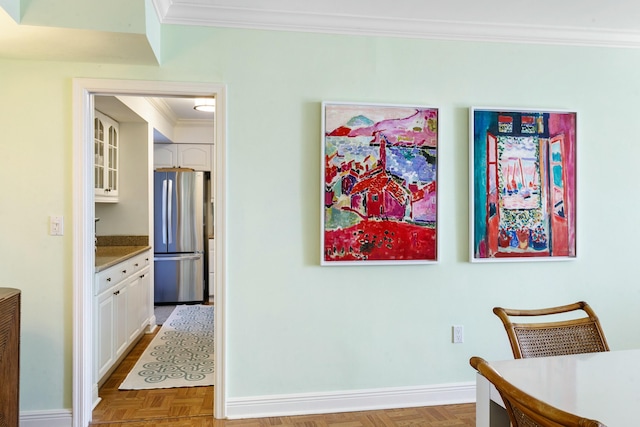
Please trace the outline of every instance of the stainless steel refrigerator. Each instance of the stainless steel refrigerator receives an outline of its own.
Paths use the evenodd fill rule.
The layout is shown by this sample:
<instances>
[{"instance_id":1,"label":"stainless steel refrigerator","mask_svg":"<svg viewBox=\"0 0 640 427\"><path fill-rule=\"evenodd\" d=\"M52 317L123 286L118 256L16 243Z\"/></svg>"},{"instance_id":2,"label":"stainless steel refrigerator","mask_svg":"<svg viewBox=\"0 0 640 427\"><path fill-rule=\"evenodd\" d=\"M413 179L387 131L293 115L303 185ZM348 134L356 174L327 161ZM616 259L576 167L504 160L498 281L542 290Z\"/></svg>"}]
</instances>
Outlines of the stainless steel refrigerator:
<instances>
[{"instance_id":1,"label":"stainless steel refrigerator","mask_svg":"<svg viewBox=\"0 0 640 427\"><path fill-rule=\"evenodd\" d=\"M160 170L154 171L154 300L156 304L187 303L204 302L208 293L207 284L206 258L207 202L209 173L180 169Z\"/></svg>"}]
</instances>

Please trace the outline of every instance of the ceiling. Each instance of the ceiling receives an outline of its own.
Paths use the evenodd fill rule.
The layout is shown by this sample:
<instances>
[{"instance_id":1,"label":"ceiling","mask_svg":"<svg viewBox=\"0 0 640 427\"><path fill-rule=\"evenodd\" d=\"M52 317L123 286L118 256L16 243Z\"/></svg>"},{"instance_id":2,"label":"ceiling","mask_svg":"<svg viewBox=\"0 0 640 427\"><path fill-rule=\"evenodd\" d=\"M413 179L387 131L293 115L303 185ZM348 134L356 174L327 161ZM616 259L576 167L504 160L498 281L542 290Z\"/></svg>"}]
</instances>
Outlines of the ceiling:
<instances>
[{"instance_id":1,"label":"ceiling","mask_svg":"<svg viewBox=\"0 0 640 427\"><path fill-rule=\"evenodd\" d=\"M211 120L215 114L196 110L194 108L194 98L185 98L171 97L169 98L152 98L150 102L159 103L164 103L169 110L175 115L177 120Z\"/></svg>"},{"instance_id":2,"label":"ceiling","mask_svg":"<svg viewBox=\"0 0 640 427\"><path fill-rule=\"evenodd\" d=\"M145 98L157 109L175 124L188 121L188 122L195 123L202 121L211 121L215 114L194 110L194 98L165 97ZM137 122L143 122L144 120L121 102L114 96L107 96L95 95L94 100L95 108L120 123Z\"/></svg>"}]
</instances>

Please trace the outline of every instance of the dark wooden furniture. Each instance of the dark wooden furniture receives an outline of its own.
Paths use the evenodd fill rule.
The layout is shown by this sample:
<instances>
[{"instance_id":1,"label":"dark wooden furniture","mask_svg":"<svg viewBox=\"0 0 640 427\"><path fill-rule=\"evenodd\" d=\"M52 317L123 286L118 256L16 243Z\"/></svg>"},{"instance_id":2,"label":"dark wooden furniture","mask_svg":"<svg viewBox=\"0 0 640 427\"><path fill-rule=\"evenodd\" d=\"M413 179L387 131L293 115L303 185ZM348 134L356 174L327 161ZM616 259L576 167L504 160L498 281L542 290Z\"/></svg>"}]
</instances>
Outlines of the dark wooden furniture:
<instances>
[{"instance_id":1,"label":"dark wooden furniture","mask_svg":"<svg viewBox=\"0 0 640 427\"><path fill-rule=\"evenodd\" d=\"M515 359L521 358L551 356L609 351L607 342L598 319L591 307L585 302L581 301L573 304L548 308L524 310L496 307L492 310L502 321L507 333ZM536 317L536 322L513 322L513 317ZM578 313L583 317L568 319L562 317L559 321L557 315L574 314Z\"/></svg>"},{"instance_id":2,"label":"dark wooden furniture","mask_svg":"<svg viewBox=\"0 0 640 427\"><path fill-rule=\"evenodd\" d=\"M580 417L554 407L526 393L503 378L493 367L480 357L471 357L470 365L495 386L503 401L513 427L607 427L598 421Z\"/></svg>"},{"instance_id":3,"label":"dark wooden furniture","mask_svg":"<svg viewBox=\"0 0 640 427\"><path fill-rule=\"evenodd\" d=\"M10 288L0 288L0 427L18 427L19 423L19 354L20 332L20 310L21 294L19 290Z\"/></svg>"}]
</instances>

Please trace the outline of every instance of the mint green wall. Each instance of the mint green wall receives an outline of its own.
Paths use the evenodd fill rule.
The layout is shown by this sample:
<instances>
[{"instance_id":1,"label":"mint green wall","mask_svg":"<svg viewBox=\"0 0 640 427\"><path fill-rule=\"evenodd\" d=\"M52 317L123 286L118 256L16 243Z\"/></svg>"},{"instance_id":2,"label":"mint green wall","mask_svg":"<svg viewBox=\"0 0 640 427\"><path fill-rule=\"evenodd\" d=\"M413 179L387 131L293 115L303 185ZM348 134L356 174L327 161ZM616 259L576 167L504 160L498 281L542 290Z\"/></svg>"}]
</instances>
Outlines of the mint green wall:
<instances>
[{"instance_id":1,"label":"mint green wall","mask_svg":"<svg viewBox=\"0 0 640 427\"><path fill-rule=\"evenodd\" d=\"M0 0L0 7L16 22L20 21L20 0Z\"/></svg>"},{"instance_id":2,"label":"mint green wall","mask_svg":"<svg viewBox=\"0 0 640 427\"><path fill-rule=\"evenodd\" d=\"M495 305L530 307L588 300L599 314L613 350L640 346L636 249L640 237L635 196L640 145L637 136L640 52L631 50L435 41L169 26L162 27L162 67L0 60L0 156L6 166L0 169L4 197L0 206L0 284L23 289L21 408L28 411L71 407L72 291L71 227L72 199L72 151L71 80L75 77L214 82L226 83L228 92L228 207L228 394L233 397L440 384L474 380L468 360L474 354L490 359L511 358L504 330L490 309ZM320 167L320 104L323 100L424 104L440 107L439 192L439 264L418 266L319 267ZM578 246L579 260L569 262L469 264L468 260L468 110L470 106L569 108L578 112ZM48 216L64 214L67 233L62 237L48 237ZM451 324L465 325L465 344L451 344Z\"/></svg>"},{"instance_id":3,"label":"mint green wall","mask_svg":"<svg viewBox=\"0 0 640 427\"><path fill-rule=\"evenodd\" d=\"M160 58L161 54L161 26L151 0L145 0L145 5L144 9L145 13L145 33L150 46L157 58Z\"/></svg>"},{"instance_id":4,"label":"mint green wall","mask_svg":"<svg viewBox=\"0 0 640 427\"><path fill-rule=\"evenodd\" d=\"M52 2L37 0L20 0L20 6L21 18L20 23L28 25L51 27L83 29L125 33L135 33L144 34L146 30L145 14L146 0L115 0L107 2L99 2L80 0L59 0Z\"/></svg>"}]
</instances>

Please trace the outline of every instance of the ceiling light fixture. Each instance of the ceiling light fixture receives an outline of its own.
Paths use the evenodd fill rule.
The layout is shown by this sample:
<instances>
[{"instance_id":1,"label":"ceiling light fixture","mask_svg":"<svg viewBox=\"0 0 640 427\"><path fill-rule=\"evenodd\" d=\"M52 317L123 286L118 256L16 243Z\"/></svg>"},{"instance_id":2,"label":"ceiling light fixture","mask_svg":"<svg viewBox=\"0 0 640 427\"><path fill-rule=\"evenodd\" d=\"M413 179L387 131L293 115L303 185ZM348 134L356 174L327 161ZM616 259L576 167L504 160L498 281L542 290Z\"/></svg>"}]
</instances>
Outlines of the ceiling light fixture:
<instances>
[{"instance_id":1,"label":"ceiling light fixture","mask_svg":"<svg viewBox=\"0 0 640 427\"><path fill-rule=\"evenodd\" d=\"M208 112L215 112L215 99L213 98L196 98L195 100L195 104L194 109L199 111Z\"/></svg>"}]
</instances>

